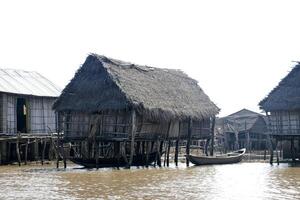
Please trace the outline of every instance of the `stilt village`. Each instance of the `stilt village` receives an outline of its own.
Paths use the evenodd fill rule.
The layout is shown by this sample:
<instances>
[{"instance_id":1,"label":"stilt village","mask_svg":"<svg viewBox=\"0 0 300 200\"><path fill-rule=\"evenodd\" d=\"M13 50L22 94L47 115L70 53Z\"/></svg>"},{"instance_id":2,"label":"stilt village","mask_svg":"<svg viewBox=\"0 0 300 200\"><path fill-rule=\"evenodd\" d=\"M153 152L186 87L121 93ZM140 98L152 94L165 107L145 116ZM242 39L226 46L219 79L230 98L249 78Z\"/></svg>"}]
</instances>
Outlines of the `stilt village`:
<instances>
[{"instance_id":1,"label":"stilt village","mask_svg":"<svg viewBox=\"0 0 300 200\"><path fill-rule=\"evenodd\" d=\"M31 162L42 163L53 161L57 167L67 167L67 163L73 162L82 166L95 168L112 167L150 166L151 165L168 167L170 162L174 162L176 166L180 160L185 162L187 166L198 161L190 155L198 154L208 158L218 154L225 154L246 148L243 160L258 160L273 163L274 158L277 163L284 162L297 162L300 158L300 63L296 64L289 74L279 82L265 98L257 101L262 113L257 113L247 109L243 109L224 117L217 117L220 110L210 99L196 81L179 70L138 65L95 54L90 54L69 83L63 90L38 73L11 69L0 69L0 165L12 164L25 165Z\"/></svg>"}]
</instances>

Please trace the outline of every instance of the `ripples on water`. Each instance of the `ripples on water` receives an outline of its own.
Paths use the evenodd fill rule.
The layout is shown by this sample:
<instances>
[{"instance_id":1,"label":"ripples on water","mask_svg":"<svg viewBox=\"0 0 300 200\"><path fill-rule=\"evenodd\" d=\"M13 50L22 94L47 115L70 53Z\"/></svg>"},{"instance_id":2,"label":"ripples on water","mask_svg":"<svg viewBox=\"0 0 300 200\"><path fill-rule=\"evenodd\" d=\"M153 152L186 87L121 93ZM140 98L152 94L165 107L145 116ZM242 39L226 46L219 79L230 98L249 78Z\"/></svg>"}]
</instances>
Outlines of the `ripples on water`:
<instances>
[{"instance_id":1,"label":"ripples on water","mask_svg":"<svg viewBox=\"0 0 300 200\"><path fill-rule=\"evenodd\" d=\"M54 166L21 166L23 167L12 166L0 167L0 199L91 199L234 199L300 199L300 167L290 167L284 163L279 166L271 166L265 163L241 163L241 164L192 167L186 168L184 163L177 168L173 166L169 168L135 168L130 170L120 169L122 170L111 169L89 170L77 168L79 166L72 166L66 169L56 170Z\"/></svg>"}]
</instances>

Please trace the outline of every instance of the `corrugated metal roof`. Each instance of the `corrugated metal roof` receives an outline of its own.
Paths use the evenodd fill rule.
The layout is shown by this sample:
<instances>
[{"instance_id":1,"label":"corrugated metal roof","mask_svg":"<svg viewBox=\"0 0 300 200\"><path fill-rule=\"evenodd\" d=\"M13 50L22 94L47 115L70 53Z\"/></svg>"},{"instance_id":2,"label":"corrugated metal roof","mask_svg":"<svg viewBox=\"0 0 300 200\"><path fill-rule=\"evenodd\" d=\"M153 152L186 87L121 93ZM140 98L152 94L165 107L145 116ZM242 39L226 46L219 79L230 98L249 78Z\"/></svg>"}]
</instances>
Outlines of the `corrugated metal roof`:
<instances>
[{"instance_id":1,"label":"corrugated metal roof","mask_svg":"<svg viewBox=\"0 0 300 200\"><path fill-rule=\"evenodd\" d=\"M61 89L57 86L41 75L39 73L20 70L10 69L0 69L0 92L19 94L28 95L48 97L57 97L61 94Z\"/></svg>"}]
</instances>

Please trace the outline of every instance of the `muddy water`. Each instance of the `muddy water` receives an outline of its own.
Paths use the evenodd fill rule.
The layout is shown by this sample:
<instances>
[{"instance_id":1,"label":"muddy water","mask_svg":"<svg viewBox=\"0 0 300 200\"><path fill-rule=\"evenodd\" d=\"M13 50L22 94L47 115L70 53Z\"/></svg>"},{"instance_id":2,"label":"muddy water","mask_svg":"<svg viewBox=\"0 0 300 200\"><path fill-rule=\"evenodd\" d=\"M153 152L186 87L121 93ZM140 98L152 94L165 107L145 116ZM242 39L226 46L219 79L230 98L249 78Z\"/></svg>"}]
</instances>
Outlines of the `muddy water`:
<instances>
[{"instance_id":1,"label":"muddy water","mask_svg":"<svg viewBox=\"0 0 300 200\"><path fill-rule=\"evenodd\" d=\"M231 165L194 167L186 168L183 163L177 168L173 166L169 168L145 168L125 170L126 169L116 170L111 169L91 170L80 169L79 166L72 165L65 170L56 170L54 166L21 166L23 167L12 166L0 167L0 199L211 199L278 199L300 199L300 167L291 167L286 164L282 164L279 166L271 166L265 163L243 163Z\"/></svg>"}]
</instances>

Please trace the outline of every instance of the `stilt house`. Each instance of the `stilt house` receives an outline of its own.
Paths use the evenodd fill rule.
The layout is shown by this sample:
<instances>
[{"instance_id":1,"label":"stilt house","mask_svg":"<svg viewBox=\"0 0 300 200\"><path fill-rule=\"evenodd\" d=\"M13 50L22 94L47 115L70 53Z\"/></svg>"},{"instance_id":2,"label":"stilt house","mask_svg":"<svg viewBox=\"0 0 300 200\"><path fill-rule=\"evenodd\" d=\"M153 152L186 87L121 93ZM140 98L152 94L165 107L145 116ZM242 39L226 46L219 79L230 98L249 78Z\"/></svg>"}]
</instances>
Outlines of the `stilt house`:
<instances>
[{"instance_id":1,"label":"stilt house","mask_svg":"<svg viewBox=\"0 0 300 200\"><path fill-rule=\"evenodd\" d=\"M0 135L14 135L18 133L37 134L47 134L49 130L54 131L56 130L56 120L55 113L52 109L53 103L60 94L60 89L44 77L38 73L19 70L7 69L0 69Z\"/></svg>"},{"instance_id":2,"label":"stilt house","mask_svg":"<svg viewBox=\"0 0 300 200\"><path fill-rule=\"evenodd\" d=\"M131 141L131 153L134 147L135 152L141 151L139 142L155 141L197 139L203 139L211 137L211 121L219 111L217 107L209 98L198 85L196 81L190 78L180 70L163 69L137 65L109 58L95 54L91 54L66 87L54 105L54 109L59 113L60 123L60 128L64 134L64 139L68 141L82 141L91 139L97 142L112 142L117 141L122 142Z\"/></svg>"},{"instance_id":3,"label":"stilt house","mask_svg":"<svg viewBox=\"0 0 300 200\"><path fill-rule=\"evenodd\" d=\"M242 110L217 120L216 127L219 134L223 136L218 138L223 139L223 147L227 150L234 150L238 148L246 148L249 150L263 150L267 148L268 141L267 132L267 128L266 117L263 115L246 109L242 109Z\"/></svg>"},{"instance_id":4,"label":"stilt house","mask_svg":"<svg viewBox=\"0 0 300 200\"><path fill-rule=\"evenodd\" d=\"M278 141L289 141L290 146L287 150L290 154L294 161L296 157L300 158L300 93L300 64L298 63L286 77L270 92L268 96L259 103L261 109L265 111L269 120L269 126L270 136L275 140L272 146L273 149L276 148ZM299 143L295 144L296 140Z\"/></svg>"}]
</instances>

